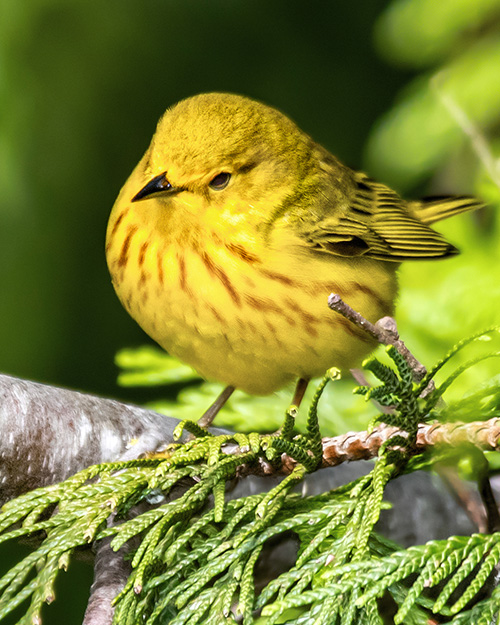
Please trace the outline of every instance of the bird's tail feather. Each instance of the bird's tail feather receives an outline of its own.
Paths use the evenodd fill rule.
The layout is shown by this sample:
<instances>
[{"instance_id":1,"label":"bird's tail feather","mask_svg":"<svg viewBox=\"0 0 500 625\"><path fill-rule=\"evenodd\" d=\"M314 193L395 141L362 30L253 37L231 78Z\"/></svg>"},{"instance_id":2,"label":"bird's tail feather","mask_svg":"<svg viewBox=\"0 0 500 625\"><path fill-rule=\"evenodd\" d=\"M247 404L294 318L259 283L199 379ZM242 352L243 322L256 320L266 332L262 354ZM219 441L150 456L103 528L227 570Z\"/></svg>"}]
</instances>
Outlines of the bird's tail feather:
<instances>
[{"instance_id":1,"label":"bird's tail feather","mask_svg":"<svg viewBox=\"0 0 500 625\"><path fill-rule=\"evenodd\" d=\"M443 219L468 211L476 210L484 206L482 202L476 198L469 196L458 196L454 197L446 196L432 196L419 201L412 201L408 203L408 207L415 217L426 224L432 224Z\"/></svg>"}]
</instances>

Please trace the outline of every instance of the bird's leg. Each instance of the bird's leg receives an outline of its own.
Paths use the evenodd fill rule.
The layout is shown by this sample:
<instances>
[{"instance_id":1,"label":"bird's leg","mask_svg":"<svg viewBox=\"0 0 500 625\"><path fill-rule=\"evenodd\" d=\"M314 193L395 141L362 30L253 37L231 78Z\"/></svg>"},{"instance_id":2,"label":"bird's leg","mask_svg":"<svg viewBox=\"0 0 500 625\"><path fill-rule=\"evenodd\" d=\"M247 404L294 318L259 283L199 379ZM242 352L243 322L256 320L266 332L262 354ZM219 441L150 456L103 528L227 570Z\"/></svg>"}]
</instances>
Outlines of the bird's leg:
<instances>
[{"instance_id":1,"label":"bird's leg","mask_svg":"<svg viewBox=\"0 0 500 625\"><path fill-rule=\"evenodd\" d=\"M213 403L205 412L198 421L198 425L202 427L208 428L212 423L215 417L219 411L224 405L236 388L232 386L226 386L223 390Z\"/></svg>"},{"instance_id":2,"label":"bird's leg","mask_svg":"<svg viewBox=\"0 0 500 625\"><path fill-rule=\"evenodd\" d=\"M292 401L292 406L296 406L298 408L300 405L306 391L309 381L309 379L299 378L297 382L295 390Z\"/></svg>"},{"instance_id":3,"label":"bird's leg","mask_svg":"<svg viewBox=\"0 0 500 625\"><path fill-rule=\"evenodd\" d=\"M292 405L287 410L283 427L278 436L286 440L290 446L290 451L285 451L302 464L307 472L315 471L321 464L323 451L321 434L318 421L317 408L318 403L328 382L333 379L340 377L340 371L334 367L327 371L315 393L309 408L305 434L294 435L293 430L298 407L305 393L309 380L300 378L297 383ZM281 445L282 450L285 445Z\"/></svg>"},{"instance_id":4,"label":"bird's leg","mask_svg":"<svg viewBox=\"0 0 500 625\"><path fill-rule=\"evenodd\" d=\"M295 417L299 407L303 398L309 382L309 380L303 378L299 378L296 384L295 391L293 396L291 405L288 408L285 415L285 421L282 427L278 432L283 438L291 438L293 434L293 430L295 423Z\"/></svg>"}]
</instances>

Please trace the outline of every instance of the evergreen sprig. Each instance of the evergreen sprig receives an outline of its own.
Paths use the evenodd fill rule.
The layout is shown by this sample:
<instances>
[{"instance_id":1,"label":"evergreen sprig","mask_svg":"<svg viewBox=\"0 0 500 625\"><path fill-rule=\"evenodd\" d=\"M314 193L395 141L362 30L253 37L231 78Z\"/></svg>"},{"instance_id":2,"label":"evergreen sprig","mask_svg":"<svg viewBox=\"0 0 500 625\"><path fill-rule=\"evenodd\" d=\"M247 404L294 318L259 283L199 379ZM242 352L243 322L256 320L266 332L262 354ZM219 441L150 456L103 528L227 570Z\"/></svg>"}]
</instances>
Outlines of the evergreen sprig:
<instances>
[{"instance_id":1,"label":"evergreen sprig","mask_svg":"<svg viewBox=\"0 0 500 625\"><path fill-rule=\"evenodd\" d=\"M500 534L454 537L403 550L373 532L382 508L385 485L395 476L423 464L415 445L418 424L433 418L444 388L462 371L463 367L425 397L421 396L434 374L428 374L421 383L414 383L410 365L392 346L387 349L393 367L371 358L364 366L382 383L375 387L360 387L357 392L391 409L378 418L401 430L382 445L372 472L335 490L309 498L293 493L293 487L320 464L322 452L317 413L318 402L329 379L339 377L336 369L328 372L312 400L305 434L293 434L295 410L288 409L281 435L237 434L214 436L190 422L182 422L175 434L179 437L185 428L196 436L186 443L174 445L160 456L132 461L109 463L90 467L62 483L27 493L5 505L0 516L0 541L38 534L41 544L0 579L0 621L23 602L30 602L20 624L40 622L42 606L53 600L53 586L60 570L66 568L75 549L110 536L112 549L118 550L134 538L137 545L131 555L132 574L115 602L115 623L174 625L223 622L264 623L364 624L379 625L383 622L378 600L389 595L396 604L395 623L425 624L431 612L456 625L467 622L464 615L474 616L474 623L490 623L498 613L498 590L484 594L500 560ZM270 491L227 501L226 484L242 469L264 461L278 466L283 452L296 461L292 472ZM294 565L271 579L259 593L256 586L256 568L262 554L276 541L288 540L295 535L298 547ZM128 516L140 502L145 509L132 519ZM448 359L470 340L453 349ZM446 358L432 372L443 367Z\"/></svg>"}]
</instances>

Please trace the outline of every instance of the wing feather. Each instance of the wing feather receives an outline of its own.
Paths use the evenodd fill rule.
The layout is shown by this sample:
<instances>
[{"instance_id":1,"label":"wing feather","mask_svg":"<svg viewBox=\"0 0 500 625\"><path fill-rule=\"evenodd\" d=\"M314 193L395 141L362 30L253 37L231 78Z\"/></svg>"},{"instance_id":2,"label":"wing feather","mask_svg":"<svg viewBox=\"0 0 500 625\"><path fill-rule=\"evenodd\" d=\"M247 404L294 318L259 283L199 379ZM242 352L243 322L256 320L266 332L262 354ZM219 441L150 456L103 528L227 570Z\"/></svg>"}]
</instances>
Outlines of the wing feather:
<instances>
[{"instance_id":1,"label":"wing feather","mask_svg":"<svg viewBox=\"0 0 500 625\"><path fill-rule=\"evenodd\" d=\"M407 202L388 187L371 179L362 173L352 172L351 180L346 182L346 175L344 170L342 180L347 199L343 205L325 205L313 227L302 233L310 246L317 250L341 256L364 256L385 261L399 262L408 259L426 259L450 256L455 254L459 251L439 233L430 228L428 224L458 213L479 208L482 204L470 196L433 198L419 202ZM331 185L339 183L338 168L332 176ZM337 169L339 164L336 160L333 164ZM332 197L325 193L322 197Z\"/></svg>"}]
</instances>

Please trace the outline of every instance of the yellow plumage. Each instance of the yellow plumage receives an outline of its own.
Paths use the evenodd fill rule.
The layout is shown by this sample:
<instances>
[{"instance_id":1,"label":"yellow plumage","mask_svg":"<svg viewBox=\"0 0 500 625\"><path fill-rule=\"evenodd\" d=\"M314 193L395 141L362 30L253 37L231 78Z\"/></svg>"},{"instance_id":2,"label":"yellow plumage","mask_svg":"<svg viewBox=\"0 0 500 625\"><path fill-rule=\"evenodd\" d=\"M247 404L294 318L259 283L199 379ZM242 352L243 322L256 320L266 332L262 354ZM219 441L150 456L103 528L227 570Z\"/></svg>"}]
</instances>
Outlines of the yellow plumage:
<instances>
[{"instance_id":1,"label":"yellow plumage","mask_svg":"<svg viewBox=\"0 0 500 625\"><path fill-rule=\"evenodd\" d=\"M371 321L392 313L397 289L396 272L399 262L406 259L435 258L453 254L457 250L426 224L480 205L471 198L447 198L424 202L406 202L389 188L347 168L278 111L247 98L228 94L204 94L182 101L167 111L160 121L150 147L122 189L109 219L106 247L108 264L116 291L122 303L144 330L170 353L193 366L203 376L257 394L268 394L294 378L310 379L334 365L345 369L353 366L372 349L373 343L358 329L327 308L327 296L333 291Z\"/></svg>"}]
</instances>

